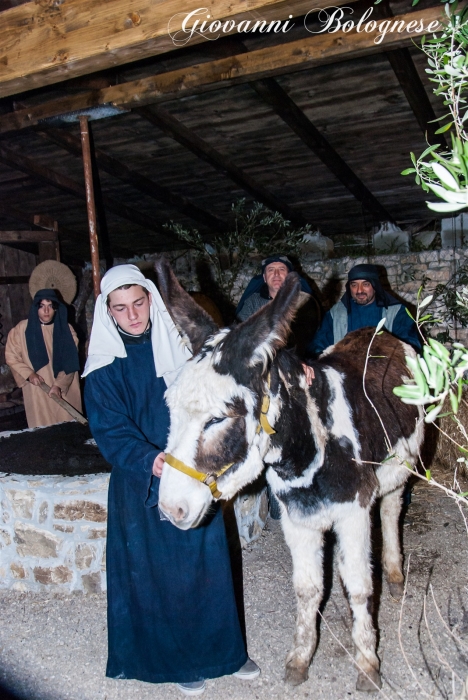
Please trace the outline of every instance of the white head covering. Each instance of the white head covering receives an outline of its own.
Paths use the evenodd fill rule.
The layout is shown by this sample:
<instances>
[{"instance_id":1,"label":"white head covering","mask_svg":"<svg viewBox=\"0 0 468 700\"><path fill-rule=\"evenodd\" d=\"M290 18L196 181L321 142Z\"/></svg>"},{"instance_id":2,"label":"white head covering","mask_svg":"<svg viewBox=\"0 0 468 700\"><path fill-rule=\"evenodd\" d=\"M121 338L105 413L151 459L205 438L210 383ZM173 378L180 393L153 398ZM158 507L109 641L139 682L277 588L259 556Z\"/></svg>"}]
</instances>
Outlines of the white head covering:
<instances>
[{"instance_id":1,"label":"white head covering","mask_svg":"<svg viewBox=\"0 0 468 700\"><path fill-rule=\"evenodd\" d=\"M150 317L152 325L151 337L157 377L163 377L168 387L174 381L180 369L192 355L189 349L184 343L174 324L154 283L145 277L135 265L125 264L112 267L101 279L101 293L96 300L87 360L83 377L100 368L112 363L116 357L123 358L127 356L124 343L118 332L115 322L108 312L107 301L108 295L120 286L128 284L137 284L147 289L151 294Z\"/></svg>"}]
</instances>

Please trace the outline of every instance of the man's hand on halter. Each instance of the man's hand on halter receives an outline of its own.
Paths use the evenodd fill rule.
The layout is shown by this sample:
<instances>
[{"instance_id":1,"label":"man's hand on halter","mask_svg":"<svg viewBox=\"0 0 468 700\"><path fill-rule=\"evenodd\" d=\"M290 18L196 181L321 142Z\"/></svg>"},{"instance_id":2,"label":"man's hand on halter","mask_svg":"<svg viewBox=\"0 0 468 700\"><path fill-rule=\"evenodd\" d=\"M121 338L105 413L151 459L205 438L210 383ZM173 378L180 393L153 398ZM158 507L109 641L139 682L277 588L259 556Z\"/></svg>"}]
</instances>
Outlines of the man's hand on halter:
<instances>
[{"instance_id":1,"label":"man's hand on halter","mask_svg":"<svg viewBox=\"0 0 468 700\"><path fill-rule=\"evenodd\" d=\"M153 464L153 473L156 477L160 478L162 473L165 457L165 453L161 451L156 457Z\"/></svg>"},{"instance_id":2,"label":"man's hand on halter","mask_svg":"<svg viewBox=\"0 0 468 700\"><path fill-rule=\"evenodd\" d=\"M33 372L28 378L29 382L36 386L40 386L41 383L44 383L45 380L39 375L37 373Z\"/></svg>"},{"instance_id":3,"label":"man's hand on halter","mask_svg":"<svg viewBox=\"0 0 468 700\"><path fill-rule=\"evenodd\" d=\"M315 374L313 368L308 365L304 363L302 363L303 368L305 373L307 385L310 386L312 385L312 382L315 377Z\"/></svg>"}]
</instances>

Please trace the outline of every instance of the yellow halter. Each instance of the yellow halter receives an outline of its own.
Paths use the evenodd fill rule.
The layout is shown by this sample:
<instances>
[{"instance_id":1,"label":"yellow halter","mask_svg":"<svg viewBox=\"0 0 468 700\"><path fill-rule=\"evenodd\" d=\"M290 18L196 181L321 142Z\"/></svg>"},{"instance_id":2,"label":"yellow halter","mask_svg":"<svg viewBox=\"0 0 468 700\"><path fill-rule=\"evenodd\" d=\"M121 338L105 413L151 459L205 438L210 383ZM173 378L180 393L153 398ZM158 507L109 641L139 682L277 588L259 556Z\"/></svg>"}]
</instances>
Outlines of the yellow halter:
<instances>
[{"instance_id":1,"label":"yellow halter","mask_svg":"<svg viewBox=\"0 0 468 700\"><path fill-rule=\"evenodd\" d=\"M188 466L180 460L170 454L166 454L165 461L171 467L205 484L210 488L213 498L218 499L223 495L218 489L216 480L226 472L229 468L233 466L234 462L227 464L218 471L208 474L202 473L193 468ZM267 414L270 404L270 395L266 393L263 397L259 422L256 430L256 434L260 433L262 429L270 436L276 432L269 423L267 418ZM270 387L270 373L267 380L268 390Z\"/></svg>"}]
</instances>

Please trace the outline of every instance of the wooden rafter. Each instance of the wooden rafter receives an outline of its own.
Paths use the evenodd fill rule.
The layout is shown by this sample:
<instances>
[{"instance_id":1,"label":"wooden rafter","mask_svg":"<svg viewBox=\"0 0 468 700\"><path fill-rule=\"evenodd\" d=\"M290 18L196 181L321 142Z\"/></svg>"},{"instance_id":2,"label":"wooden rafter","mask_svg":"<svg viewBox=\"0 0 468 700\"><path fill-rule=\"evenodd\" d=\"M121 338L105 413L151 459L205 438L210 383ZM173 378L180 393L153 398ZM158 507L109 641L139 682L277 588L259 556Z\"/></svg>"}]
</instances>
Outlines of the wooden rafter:
<instances>
[{"instance_id":1,"label":"wooden rafter","mask_svg":"<svg viewBox=\"0 0 468 700\"><path fill-rule=\"evenodd\" d=\"M202 92L222 88L226 86L309 69L317 66L349 60L405 46L424 31L406 34L395 32L387 34L381 43L375 43L377 32L353 32L341 33L338 42L336 34L325 33L286 43L212 61L104 88L50 101L43 104L9 113L0 117L0 135L39 124L43 119L73 111L109 103L120 108L136 108L144 105L160 103ZM428 24L441 18L441 7L434 7L394 17L395 22L423 22L425 30Z\"/></svg>"},{"instance_id":2,"label":"wooden rafter","mask_svg":"<svg viewBox=\"0 0 468 700\"><path fill-rule=\"evenodd\" d=\"M436 115L408 48L401 48L386 52L387 58L403 91L421 129L430 144L438 143L446 148L446 141L444 135L434 135L439 125L435 123ZM386 0L374 8L375 19L395 19L388 0Z\"/></svg>"},{"instance_id":3,"label":"wooden rafter","mask_svg":"<svg viewBox=\"0 0 468 700\"><path fill-rule=\"evenodd\" d=\"M283 120L316 155L333 174L378 221L394 221L392 217L347 164L280 85L273 79L265 79L249 83L257 93Z\"/></svg>"},{"instance_id":4,"label":"wooden rafter","mask_svg":"<svg viewBox=\"0 0 468 700\"><path fill-rule=\"evenodd\" d=\"M430 144L438 143L445 147L447 142L442 134L436 135L435 132L439 127L440 123L434 122L436 116L423 84L420 78L408 48L386 52L387 57L421 129Z\"/></svg>"},{"instance_id":5,"label":"wooden rafter","mask_svg":"<svg viewBox=\"0 0 468 700\"><path fill-rule=\"evenodd\" d=\"M91 0L67 0L63 2L29 2L3 12L0 28L0 97L48 85L78 76L175 50L178 47L169 34L180 30L185 15L197 6L188 8L186 14L177 0L112 0L102 3ZM233 20L234 24L243 20L285 21L291 16L301 16L310 10L309 0L217 0L201 19L200 14L187 22L187 28L209 16L220 21ZM196 32L191 40L192 44L206 40ZM317 7L325 7L328 0L318 0ZM340 4L345 0L334 0Z\"/></svg>"},{"instance_id":6,"label":"wooden rafter","mask_svg":"<svg viewBox=\"0 0 468 700\"><path fill-rule=\"evenodd\" d=\"M43 214L37 215L31 215L23 211L2 202L0 205L0 215L9 219L50 231L54 231L54 219L48 215ZM68 227L60 225L56 233L62 245L65 241L80 245L85 248L88 244L86 235ZM115 254L124 257L128 257L135 252L124 246L113 246ZM43 232L31 230L19 232L25 237L30 234L33 236L37 233L41 234ZM15 242L29 242L24 238ZM16 231L11 233L17 233Z\"/></svg>"},{"instance_id":7,"label":"wooden rafter","mask_svg":"<svg viewBox=\"0 0 468 700\"><path fill-rule=\"evenodd\" d=\"M64 175L42 165L24 155L1 146L0 151L0 161L12 168L25 173L75 197L85 200L86 196L85 190L82 184ZM155 223L155 217L144 214L106 195L103 195L103 202L106 208L121 217L152 231L164 236L161 226ZM167 234L164 239L169 242Z\"/></svg>"},{"instance_id":8,"label":"wooden rafter","mask_svg":"<svg viewBox=\"0 0 468 700\"><path fill-rule=\"evenodd\" d=\"M0 243L11 242L33 242L37 243L45 241L55 241L59 238L57 232L32 230L13 230L11 231L0 231Z\"/></svg>"},{"instance_id":9,"label":"wooden rafter","mask_svg":"<svg viewBox=\"0 0 468 700\"><path fill-rule=\"evenodd\" d=\"M198 136L175 117L161 108L145 108L136 110L138 114L149 121L186 148L220 172L226 175L240 187L274 211L280 212L284 217L297 225L305 225L305 219L286 204L276 197L247 173L235 165L229 157L219 152L204 140Z\"/></svg>"},{"instance_id":10,"label":"wooden rafter","mask_svg":"<svg viewBox=\"0 0 468 700\"><path fill-rule=\"evenodd\" d=\"M214 231L219 232L225 230L225 222L191 202L188 198L175 193L147 177L129 168L121 162L95 147L94 151L96 162L100 169L112 175L118 179L157 201L169 204L179 211ZM39 133L44 137L62 147L74 155L81 157L81 147L80 140L69 132L59 129L48 129Z\"/></svg>"}]
</instances>

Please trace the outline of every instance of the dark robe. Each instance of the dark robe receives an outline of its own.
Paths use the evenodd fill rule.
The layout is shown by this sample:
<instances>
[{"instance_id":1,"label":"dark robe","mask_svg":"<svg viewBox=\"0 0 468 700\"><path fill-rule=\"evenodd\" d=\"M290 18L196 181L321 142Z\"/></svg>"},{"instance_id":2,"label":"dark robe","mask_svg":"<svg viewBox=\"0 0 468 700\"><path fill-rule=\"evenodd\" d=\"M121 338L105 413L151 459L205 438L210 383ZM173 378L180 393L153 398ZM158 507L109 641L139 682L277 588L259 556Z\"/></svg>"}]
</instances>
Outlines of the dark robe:
<instances>
[{"instance_id":1,"label":"dark robe","mask_svg":"<svg viewBox=\"0 0 468 700\"><path fill-rule=\"evenodd\" d=\"M188 682L230 674L238 670L248 659L240 627L235 601L228 549L221 510L216 506L209 522L193 530L181 531L167 521L161 521L157 507L159 479L151 474L155 457L165 448L169 425L169 413L164 400L165 382L156 376L151 342L137 345L126 345L127 358L117 358L109 365L93 372L86 378L85 399L91 431L103 455L112 466L108 502L107 561L108 607L108 659L106 675L113 678L133 678L148 682Z\"/></svg>"},{"instance_id":2,"label":"dark robe","mask_svg":"<svg viewBox=\"0 0 468 700\"><path fill-rule=\"evenodd\" d=\"M373 327L377 326L382 317L383 309L375 301L367 305L360 305L351 299L348 316L348 333L367 326ZM392 335L413 346L417 351L421 351L421 342L416 325L406 311L402 304L393 322ZM307 349L308 356L318 355L331 345L335 344L333 319L329 310L323 318L322 324Z\"/></svg>"}]
</instances>

